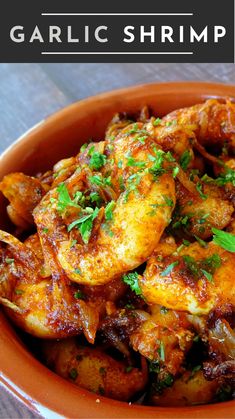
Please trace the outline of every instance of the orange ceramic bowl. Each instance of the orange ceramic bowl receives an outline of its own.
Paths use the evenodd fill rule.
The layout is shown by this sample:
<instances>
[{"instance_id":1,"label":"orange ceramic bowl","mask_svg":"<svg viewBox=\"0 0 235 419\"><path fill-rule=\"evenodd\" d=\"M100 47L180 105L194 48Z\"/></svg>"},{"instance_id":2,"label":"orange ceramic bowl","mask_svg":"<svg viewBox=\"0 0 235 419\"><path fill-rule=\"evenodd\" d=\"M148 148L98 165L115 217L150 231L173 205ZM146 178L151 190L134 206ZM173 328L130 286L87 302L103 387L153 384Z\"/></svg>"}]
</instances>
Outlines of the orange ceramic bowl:
<instances>
[{"instance_id":1,"label":"orange ceramic bowl","mask_svg":"<svg viewBox=\"0 0 235 419\"><path fill-rule=\"evenodd\" d=\"M108 123L115 112L122 111L132 112L138 110L144 105L149 105L157 115L163 115L179 107L188 106L201 102L208 98L221 98L230 97L235 100L235 86L192 82L180 82L176 83L154 84L142 85L106 93L78 102L60 111L39 124L22 137L1 156L0 165L0 179L9 172L20 171L31 174L48 169L59 159L75 154L83 143L90 138L101 139ZM49 370L35 359L18 336L4 314L0 313L0 381L5 387L9 391L31 409L45 417L93 418L136 418L140 419L147 418L201 418L232 418L235 414L235 402L226 402L218 404L189 407L148 407L118 402L92 394L64 380ZM7 228L7 219L5 215L5 200L0 196L1 228Z\"/></svg>"}]
</instances>

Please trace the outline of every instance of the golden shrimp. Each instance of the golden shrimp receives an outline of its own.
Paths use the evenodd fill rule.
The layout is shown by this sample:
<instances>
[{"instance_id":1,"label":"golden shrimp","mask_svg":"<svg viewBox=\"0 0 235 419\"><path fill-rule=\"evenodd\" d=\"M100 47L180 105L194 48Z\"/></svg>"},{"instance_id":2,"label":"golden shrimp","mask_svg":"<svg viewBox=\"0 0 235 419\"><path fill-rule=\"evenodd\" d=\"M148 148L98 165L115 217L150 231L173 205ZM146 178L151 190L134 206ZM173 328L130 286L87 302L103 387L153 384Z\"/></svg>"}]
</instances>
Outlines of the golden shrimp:
<instances>
[{"instance_id":1,"label":"golden shrimp","mask_svg":"<svg viewBox=\"0 0 235 419\"><path fill-rule=\"evenodd\" d=\"M190 329L191 325L187 319L186 314L167 309L166 307L156 306L151 306L151 314L147 320L141 324L137 331L132 334L130 338L130 342L134 350L140 352L143 356L157 364L160 373L160 368L165 370L169 373L174 376L179 373L180 369L185 358L185 355L192 345L194 334Z\"/></svg>"},{"instance_id":2,"label":"golden shrimp","mask_svg":"<svg viewBox=\"0 0 235 419\"><path fill-rule=\"evenodd\" d=\"M42 200L34 211L34 218L42 244L45 260L52 252L69 279L81 284L94 285L101 285L142 264L155 248L164 230L169 223L175 203L175 184L172 174L167 167L173 163L167 161L167 157L161 149L156 149L155 143L150 137L145 135L144 143L137 140L135 132L130 128L124 129L113 143L111 151L109 142L104 150L103 158L107 163L99 174L92 172L87 168L85 163L89 158L90 148L78 160L84 163L81 171L76 173L63 183L69 195L70 208L66 208L62 215L58 211L58 202L60 198L57 187L50 191ZM77 204L72 208L72 197L91 187L92 182L102 184L106 183L111 164L112 170L109 180L113 195L117 197L115 201L110 203L104 208L92 210L89 206L82 209ZM93 227L88 238L82 240L78 230L70 227L82 224L82 220L88 220L93 221ZM139 131L144 124L139 123L138 127ZM151 231L152 235L146 235L146 231ZM157 174L157 183L155 179L155 169ZM112 212L108 211L112 206Z\"/></svg>"},{"instance_id":3,"label":"golden shrimp","mask_svg":"<svg viewBox=\"0 0 235 419\"><path fill-rule=\"evenodd\" d=\"M229 101L222 103L215 99L211 99L202 104L195 105L191 107L176 110L169 114L163 118L163 123L168 124L173 122L177 125L186 126L191 126L199 142L204 145L222 144L220 145L223 146L225 141L234 149L235 145L235 104Z\"/></svg>"},{"instance_id":4,"label":"golden shrimp","mask_svg":"<svg viewBox=\"0 0 235 419\"><path fill-rule=\"evenodd\" d=\"M231 222L234 209L233 205L227 197L224 191L216 185L203 183L196 175L194 178L194 182L197 188L196 193L192 193L179 182L178 181L176 186L177 203L177 207L172 225L174 232L179 228L183 228L186 234L192 236L197 236L203 239L206 239L212 236L212 228L223 229Z\"/></svg>"},{"instance_id":5,"label":"golden shrimp","mask_svg":"<svg viewBox=\"0 0 235 419\"><path fill-rule=\"evenodd\" d=\"M33 210L40 201L45 194L45 190L41 182L37 178L28 176L22 173L12 173L5 176L0 184L0 190L9 201L10 203L7 208L8 215L11 220L15 225L24 229L29 229L33 223L33 219L32 214Z\"/></svg>"},{"instance_id":6,"label":"golden shrimp","mask_svg":"<svg viewBox=\"0 0 235 419\"><path fill-rule=\"evenodd\" d=\"M73 335L77 335L83 331L90 342L94 342L95 334L99 323L100 300L95 303L86 302L76 298L76 289L70 286L63 275L58 278L53 280L50 275L50 270L44 263L43 257L39 240L37 235L29 237L24 244L11 235L0 231L0 240L8 244L6 249L1 248L1 262L0 302L4 305L9 316L19 327L31 334L43 338L60 338Z\"/></svg>"},{"instance_id":7,"label":"golden shrimp","mask_svg":"<svg viewBox=\"0 0 235 419\"><path fill-rule=\"evenodd\" d=\"M181 246L178 252L170 248L162 249L161 253L157 252L149 259L144 275L139 277L139 283L144 297L149 304L161 304L170 309L186 311L190 313L202 315L207 314L218 305L228 302L235 305L234 265L235 261L235 255L212 243L206 244L204 248L197 242L186 246Z\"/></svg>"},{"instance_id":8,"label":"golden shrimp","mask_svg":"<svg viewBox=\"0 0 235 419\"><path fill-rule=\"evenodd\" d=\"M146 363L142 358L142 365L140 369L126 365L123 361L117 361L110 356L104 353L102 349L95 349L87 347L83 347L77 343L75 339L69 339L58 342L48 342L43 345L43 351L47 365L53 369L58 374L78 386L84 388L97 394L119 400L128 401L136 394L145 388L148 376Z\"/></svg>"}]
</instances>

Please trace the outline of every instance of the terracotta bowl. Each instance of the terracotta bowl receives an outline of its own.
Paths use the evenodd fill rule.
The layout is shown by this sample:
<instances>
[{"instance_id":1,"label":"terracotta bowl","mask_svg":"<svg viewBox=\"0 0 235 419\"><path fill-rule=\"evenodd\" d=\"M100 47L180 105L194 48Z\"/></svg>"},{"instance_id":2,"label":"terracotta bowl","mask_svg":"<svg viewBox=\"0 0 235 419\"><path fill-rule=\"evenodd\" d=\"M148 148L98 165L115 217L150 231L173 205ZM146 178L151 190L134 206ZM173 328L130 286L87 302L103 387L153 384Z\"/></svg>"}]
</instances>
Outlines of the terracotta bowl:
<instances>
[{"instance_id":1,"label":"terracotta bowl","mask_svg":"<svg viewBox=\"0 0 235 419\"><path fill-rule=\"evenodd\" d=\"M31 174L48 169L59 159L75 154L79 149L82 143L91 138L101 139L103 135L107 124L116 111L137 111L144 105L149 105L157 115L163 115L176 108L192 105L203 101L208 98L221 98L228 97L235 98L235 86L192 82L180 82L178 83L152 84L142 85L106 93L78 102L62 110L40 123L17 141L1 156L0 165L0 179L6 174L13 171L22 171ZM190 407L147 407L118 402L94 395L71 384L53 373L35 359L18 336L4 315L0 313L0 381L5 387L9 391L31 409L45 417L94 418L188 418L233 418L235 411L235 402L226 402L218 404ZM6 202L0 196L1 228L7 228L7 219L5 215L5 208Z\"/></svg>"}]
</instances>

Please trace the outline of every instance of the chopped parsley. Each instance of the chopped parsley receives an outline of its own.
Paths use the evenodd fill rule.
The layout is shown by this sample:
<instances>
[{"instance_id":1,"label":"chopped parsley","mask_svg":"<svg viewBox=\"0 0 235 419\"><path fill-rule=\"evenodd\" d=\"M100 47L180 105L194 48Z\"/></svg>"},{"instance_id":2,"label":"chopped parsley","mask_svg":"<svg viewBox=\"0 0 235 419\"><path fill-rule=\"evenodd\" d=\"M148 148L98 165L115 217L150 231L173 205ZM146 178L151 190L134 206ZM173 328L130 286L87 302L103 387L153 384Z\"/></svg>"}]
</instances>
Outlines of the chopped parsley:
<instances>
[{"instance_id":1,"label":"chopped parsley","mask_svg":"<svg viewBox=\"0 0 235 419\"><path fill-rule=\"evenodd\" d=\"M15 291L14 291L16 295L21 295L25 292L23 290L19 289L15 289Z\"/></svg>"},{"instance_id":2,"label":"chopped parsley","mask_svg":"<svg viewBox=\"0 0 235 419\"><path fill-rule=\"evenodd\" d=\"M153 122L153 126L159 126L157 125L161 124L162 121L161 118L157 117L159 118L156 118Z\"/></svg>"},{"instance_id":3,"label":"chopped parsley","mask_svg":"<svg viewBox=\"0 0 235 419\"><path fill-rule=\"evenodd\" d=\"M100 209L96 207L95 209L88 207L86 208L87 212L89 208L89 213L85 215L71 223L68 227L68 232L70 232L74 227L78 227L84 243L87 244L89 240L93 226L93 222L96 217L97 217L99 210Z\"/></svg>"},{"instance_id":4,"label":"chopped parsley","mask_svg":"<svg viewBox=\"0 0 235 419\"><path fill-rule=\"evenodd\" d=\"M192 257L188 255L183 255L183 259L187 267L187 268L196 279L200 279L202 273L205 276L208 281L212 282L213 280L213 275L216 269L220 267L221 265L221 259L219 255L217 254L213 254L207 258L197 261Z\"/></svg>"},{"instance_id":5,"label":"chopped parsley","mask_svg":"<svg viewBox=\"0 0 235 419\"><path fill-rule=\"evenodd\" d=\"M127 166L137 167L144 168L146 164L145 162L138 161L134 158L132 157L128 157L127 162Z\"/></svg>"},{"instance_id":6,"label":"chopped parsley","mask_svg":"<svg viewBox=\"0 0 235 419\"><path fill-rule=\"evenodd\" d=\"M174 381L173 374L172 376L169 372L164 378L165 379L159 380L159 379L155 382L152 384L153 390L155 390L156 393L161 394L163 391L165 389L172 386Z\"/></svg>"},{"instance_id":7,"label":"chopped parsley","mask_svg":"<svg viewBox=\"0 0 235 419\"><path fill-rule=\"evenodd\" d=\"M105 217L107 221L109 221L113 219L113 210L116 204L115 205L115 201L112 201L108 203L105 209Z\"/></svg>"},{"instance_id":8,"label":"chopped parsley","mask_svg":"<svg viewBox=\"0 0 235 419\"><path fill-rule=\"evenodd\" d=\"M203 200L205 200L209 197L207 195L203 193L202 186L203 185L199 182L197 182L196 186L196 190L197 190L200 196Z\"/></svg>"},{"instance_id":9,"label":"chopped parsley","mask_svg":"<svg viewBox=\"0 0 235 419\"><path fill-rule=\"evenodd\" d=\"M6 257L5 260L6 263L9 264L13 264L15 260L12 258L10 258Z\"/></svg>"},{"instance_id":10,"label":"chopped parsley","mask_svg":"<svg viewBox=\"0 0 235 419\"><path fill-rule=\"evenodd\" d=\"M195 235L194 236L195 238L200 245L200 246L204 248L207 247L207 243L199 237Z\"/></svg>"},{"instance_id":11,"label":"chopped parsley","mask_svg":"<svg viewBox=\"0 0 235 419\"><path fill-rule=\"evenodd\" d=\"M131 366L127 366L125 369L126 374L127 373L130 373L133 369L133 367Z\"/></svg>"},{"instance_id":12,"label":"chopped parsley","mask_svg":"<svg viewBox=\"0 0 235 419\"><path fill-rule=\"evenodd\" d=\"M61 213L63 213L67 208L68 207L72 207L79 208L78 201L81 199L82 195L82 194L79 190L75 195L73 201L70 196L66 185L64 184L66 183L61 183L57 188L58 195L57 210Z\"/></svg>"},{"instance_id":13,"label":"chopped parsley","mask_svg":"<svg viewBox=\"0 0 235 419\"><path fill-rule=\"evenodd\" d=\"M226 232L221 230L215 229L217 228L212 228L212 232L214 233L213 238L213 243L232 253L235 252L235 235L231 233Z\"/></svg>"},{"instance_id":14,"label":"chopped parsley","mask_svg":"<svg viewBox=\"0 0 235 419\"><path fill-rule=\"evenodd\" d=\"M139 130L138 123L134 123L132 127L129 131L126 132L127 135L133 134L137 132Z\"/></svg>"},{"instance_id":15,"label":"chopped parsley","mask_svg":"<svg viewBox=\"0 0 235 419\"><path fill-rule=\"evenodd\" d=\"M132 272L127 274L122 277L123 282L130 286L131 290L135 292L137 296L142 294L142 292L138 282L138 273L136 272Z\"/></svg>"},{"instance_id":16,"label":"chopped parsley","mask_svg":"<svg viewBox=\"0 0 235 419\"><path fill-rule=\"evenodd\" d=\"M149 364L149 372L152 373L158 373L160 372L160 368L158 360L152 360L154 361L150 361Z\"/></svg>"},{"instance_id":17,"label":"chopped parsley","mask_svg":"<svg viewBox=\"0 0 235 419\"><path fill-rule=\"evenodd\" d=\"M160 359L160 360L164 362L165 360L165 350L164 343L161 341L159 341L159 345L158 352Z\"/></svg>"},{"instance_id":18,"label":"chopped parsley","mask_svg":"<svg viewBox=\"0 0 235 419\"><path fill-rule=\"evenodd\" d=\"M174 204L173 200L169 197L165 195L164 194L164 199L167 206L172 207L174 206Z\"/></svg>"},{"instance_id":19,"label":"chopped parsley","mask_svg":"<svg viewBox=\"0 0 235 419\"><path fill-rule=\"evenodd\" d=\"M80 291L76 291L74 294L74 298L77 299L82 299L82 301L85 297L85 295Z\"/></svg>"},{"instance_id":20,"label":"chopped parsley","mask_svg":"<svg viewBox=\"0 0 235 419\"><path fill-rule=\"evenodd\" d=\"M177 174L178 176L179 171L179 167L177 166L176 165L173 169L172 174L174 179L175 177L176 179Z\"/></svg>"},{"instance_id":21,"label":"chopped parsley","mask_svg":"<svg viewBox=\"0 0 235 419\"><path fill-rule=\"evenodd\" d=\"M88 143L85 143L81 146L80 151L81 153L85 151L88 146Z\"/></svg>"},{"instance_id":22,"label":"chopped parsley","mask_svg":"<svg viewBox=\"0 0 235 419\"><path fill-rule=\"evenodd\" d=\"M179 261L176 261L172 263L169 266L168 265L164 271L160 273L160 276L163 277L169 275L176 265L177 266L179 263Z\"/></svg>"},{"instance_id":23,"label":"chopped parsley","mask_svg":"<svg viewBox=\"0 0 235 419\"><path fill-rule=\"evenodd\" d=\"M153 174L155 178L165 173L166 171L163 167L164 159L164 155L165 155L164 151L159 149L160 150L155 149L155 156L150 155L148 156L149 158L153 163L152 167L149 170L149 172Z\"/></svg>"},{"instance_id":24,"label":"chopped parsley","mask_svg":"<svg viewBox=\"0 0 235 419\"><path fill-rule=\"evenodd\" d=\"M92 153L91 158L89 163L89 167L92 169L98 170L104 166L107 160L107 159L106 155L102 154L97 151L96 151Z\"/></svg>"},{"instance_id":25,"label":"chopped parsley","mask_svg":"<svg viewBox=\"0 0 235 419\"><path fill-rule=\"evenodd\" d=\"M169 313L168 312L169 310L164 306L163 305L160 309L160 313L163 314Z\"/></svg>"},{"instance_id":26,"label":"chopped parsley","mask_svg":"<svg viewBox=\"0 0 235 419\"><path fill-rule=\"evenodd\" d=\"M90 200L93 204L94 201L99 207L101 205L102 199L98 192L91 192L90 195Z\"/></svg>"},{"instance_id":27,"label":"chopped parsley","mask_svg":"<svg viewBox=\"0 0 235 419\"><path fill-rule=\"evenodd\" d=\"M101 177L103 176L99 174L98 176L98 174L89 177L89 181L93 184L103 187L108 186L112 186L111 180L111 176L109 176L105 178Z\"/></svg>"},{"instance_id":28,"label":"chopped parsley","mask_svg":"<svg viewBox=\"0 0 235 419\"><path fill-rule=\"evenodd\" d=\"M235 185L235 170L232 169L226 166L225 167L225 171L222 173L220 175L215 181L215 183L219 186L223 186L227 184L227 183L231 183L234 187Z\"/></svg>"},{"instance_id":29,"label":"chopped parsley","mask_svg":"<svg viewBox=\"0 0 235 419\"><path fill-rule=\"evenodd\" d=\"M183 154L181 155L180 160L180 164L182 168L184 171L187 170L188 167L190 163L191 159L191 155L189 150L185 150Z\"/></svg>"}]
</instances>

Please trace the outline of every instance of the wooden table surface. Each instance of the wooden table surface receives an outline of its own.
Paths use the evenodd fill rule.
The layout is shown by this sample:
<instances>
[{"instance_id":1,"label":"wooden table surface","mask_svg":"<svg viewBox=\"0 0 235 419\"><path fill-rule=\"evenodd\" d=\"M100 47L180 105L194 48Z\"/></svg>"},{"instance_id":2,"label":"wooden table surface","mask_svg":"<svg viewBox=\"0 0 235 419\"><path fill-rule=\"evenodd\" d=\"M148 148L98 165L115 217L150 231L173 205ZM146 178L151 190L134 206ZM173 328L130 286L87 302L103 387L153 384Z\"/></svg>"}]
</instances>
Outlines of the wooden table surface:
<instances>
[{"instance_id":1,"label":"wooden table surface","mask_svg":"<svg viewBox=\"0 0 235 419\"><path fill-rule=\"evenodd\" d=\"M69 64L0 64L0 152L2 151L29 128L50 114L67 105L80 99L105 91L135 84L176 80L199 80L229 83L235 84L235 64L92 64ZM1 389L0 394L0 419L29 418L40 418L32 413Z\"/></svg>"}]
</instances>

